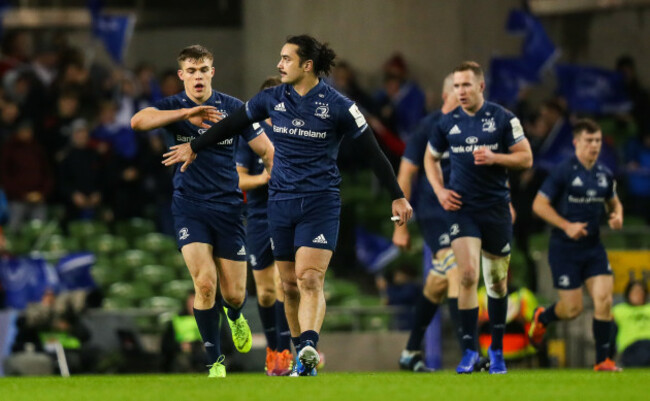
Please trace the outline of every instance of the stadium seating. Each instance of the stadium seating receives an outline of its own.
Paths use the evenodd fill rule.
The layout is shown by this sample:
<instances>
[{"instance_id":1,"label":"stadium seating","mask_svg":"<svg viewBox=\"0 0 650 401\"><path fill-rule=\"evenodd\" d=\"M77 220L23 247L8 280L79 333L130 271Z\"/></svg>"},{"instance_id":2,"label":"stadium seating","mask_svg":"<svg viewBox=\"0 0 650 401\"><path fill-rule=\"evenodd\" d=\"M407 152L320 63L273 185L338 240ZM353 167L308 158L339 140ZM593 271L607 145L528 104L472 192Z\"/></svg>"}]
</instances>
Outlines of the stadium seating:
<instances>
[{"instance_id":1,"label":"stadium seating","mask_svg":"<svg viewBox=\"0 0 650 401\"><path fill-rule=\"evenodd\" d=\"M140 237L135 240L135 248L158 254L157 253L176 250L176 243L174 238L158 233L149 233L145 235Z\"/></svg>"},{"instance_id":2,"label":"stadium seating","mask_svg":"<svg viewBox=\"0 0 650 401\"><path fill-rule=\"evenodd\" d=\"M149 283L152 287L156 288L165 283L169 282L175 278L175 272L173 268L167 266L151 264L147 265L135 270L135 276L136 280L141 281Z\"/></svg>"}]
</instances>

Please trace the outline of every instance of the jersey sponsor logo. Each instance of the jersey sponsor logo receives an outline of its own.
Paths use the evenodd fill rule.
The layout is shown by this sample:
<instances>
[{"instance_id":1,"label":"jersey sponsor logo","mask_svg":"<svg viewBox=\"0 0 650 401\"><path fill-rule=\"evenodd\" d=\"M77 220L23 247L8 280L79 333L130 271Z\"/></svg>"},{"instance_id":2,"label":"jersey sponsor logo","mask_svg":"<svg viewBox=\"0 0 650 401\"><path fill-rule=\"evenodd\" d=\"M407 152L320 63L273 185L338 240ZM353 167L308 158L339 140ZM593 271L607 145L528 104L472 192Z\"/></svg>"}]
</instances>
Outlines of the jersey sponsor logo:
<instances>
[{"instance_id":1,"label":"jersey sponsor logo","mask_svg":"<svg viewBox=\"0 0 650 401\"><path fill-rule=\"evenodd\" d=\"M489 117L491 118L483 118L482 121L482 131L485 132L491 133L496 131L496 124L493 117Z\"/></svg>"},{"instance_id":2,"label":"jersey sponsor logo","mask_svg":"<svg viewBox=\"0 0 650 401\"><path fill-rule=\"evenodd\" d=\"M583 186L583 183L580 177L576 177L572 182L571 185L574 186Z\"/></svg>"},{"instance_id":3,"label":"jersey sponsor logo","mask_svg":"<svg viewBox=\"0 0 650 401\"><path fill-rule=\"evenodd\" d=\"M282 102L278 104L274 107L275 112L276 111L280 111L285 112L286 110L284 103L285 102Z\"/></svg>"},{"instance_id":4,"label":"jersey sponsor logo","mask_svg":"<svg viewBox=\"0 0 650 401\"><path fill-rule=\"evenodd\" d=\"M597 191L592 189L588 189L590 190L587 190L586 195L589 197L595 197L597 195Z\"/></svg>"},{"instance_id":5,"label":"jersey sponsor logo","mask_svg":"<svg viewBox=\"0 0 650 401\"><path fill-rule=\"evenodd\" d=\"M445 245L449 245L450 243L450 238L448 234L446 232L439 237L439 245L443 246Z\"/></svg>"},{"instance_id":6,"label":"jersey sponsor logo","mask_svg":"<svg viewBox=\"0 0 650 401\"><path fill-rule=\"evenodd\" d=\"M324 234L320 234L312 240L312 243L322 244L326 244L328 243L325 237L324 238Z\"/></svg>"},{"instance_id":7,"label":"jersey sponsor logo","mask_svg":"<svg viewBox=\"0 0 650 401\"><path fill-rule=\"evenodd\" d=\"M292 125L294 125L296 127L302 127L306 124L305 123L303 120L299 119L293 119L292 121Z\"/></svg>"},{"instance_id":8,"label":"jersey sponsor logo","mask_svg":"<svg viewBox=\"0 0 650 401\"><path fill-rule=\"evenodd\" d=\"M209 129L204 128L198 129L197 133L198 132L201 136L202 135Z\"/></svg>"},{"instance_id":9,"label":"jersey sponsor logo","mask_svg":"<svg viewBox=\"0 0 650 401\"><path fill-rule=\"evenodd\" d=\"M296 127L295 128L291 128L273 125L273 132L292 135L308 137L322 139L326 139L327 135L326 131L321 132L319 131L314 131L307 129L307 130Z\"/></svg>"},{"instance_id":10,"label":"jersey sponsor logo","mask_svg":"<svg viewBox=\"0 0 650 401\"><path fill-rule=\"evenodd\" d=\"M604 197L590 196L582 197L578 197L571 195L568 196L568 200L570 203L583 204L598 203L602 203L605 201Z\"/></svg>"},{"instance_id":11,"label":"jersey sponsor logo","mask_svg":"<svg viewBox=\"0 0 650 401\"><path fill-rule=\"evenodd\" d=\"M563 275L559 277L558 281L558 285L561 287L568 287L570 284L570 280L568 275Z\"/></svg>"},{"instance_id":12,"label":"jersey sponsor logo","mask_svg":"<svg viewBox=\"0 0 650 401\"><path fill-rule=\"evenodd\" d=\"M499 145L497 142L493 144L487 144L479 145L475 144L463 146L462 145L458 146L450 146L451 153L471 153L477 149L482 148L487 148L494 151L499 149ZM470 139L475 137L469 137L466 141Z\"/></svg>"},{"instance_id":13,"label":"jersey sponsor logo","mask_svg":"<svg viewBox=\"0 0 650 401\"><path fill-rule=\"evenodd\" d=\"M322 119L326 119L330 117L329 112L329 105L326 103L316 102L317 106L316 110L314 115Z\"/></svg>"},{"instance_id":14,"label":"jersey sponsor logo","mask_svg":"<svg viewBox=\"0 0 650 401\"><path fill-rule=\"evenodd\" d=\"M234 142L234 138L229 138L217 143L217 145L223 145L227 146L228 145L232 145Z\"/></svg>"},{"instance_id":15,"label":"jersey sponsor logo","mask_svg":"<svg viewBox=\"0 0 650 401\"><path fill-rule=\"evenodd\" d=\"M461 132L460 128L456 125L454 125L449 132L449 135L453 135L460 134Z\"/></svg>"},{"instance_id":16,"label":"jersey sponsor logo","mask_svg":"<svg viewBox=\"0 0 650 401\"><path fill-rule=\"evenodd\" d=\"M184 240L188 238L189 236L188 228L184 227L179 230L179 240Z\"/></svg>"},{"instance_id":17,"label":"jersey sponsor logo","mask_svg":"<svg viewBox=\"0 0 650 401\"><path fill-rule=\"evenodd\" d=\"M257 261L255 255L251 254L250 256L249 254L249 259L251 266L257 266Z\"/></svg>"},{"instance_id":18,"label":"jersey sponsor logo","mask_svg":"<svg viewBox=\"0 0 650 401\"><path fill-rule=\"evenodd\" d=\"M448 233L452 236L458 235L460 231L459 226L458 224L453 224L450 228L450 233Z\"/></svg>"},{"instance_id":19,"label":"jersey sponsor logo","mask_svg":"<svg viewBox=\"0 0 650 401\"><path fill-rule=\"evenodd\" d=\"M521 137L525 135L524 134L523 128L518 118L515 117L510 120L510 122L512 130L513 138L517 139Z\"/></svg>"},{"instance_id":20,"label":"jersey sponsor logo","mask_svg":"<svg viewBox=\"0 0 650 401\"><path fill-rule=\"evenodd\" d=\"M362 128L363 127L367 124L365 118L358 108L356 104L353 104L349 109L350 114L353 116L358 127L358 128Z\"/></svg>"},{"instance_id":21,"label":"jersey sponsor logo","mask_svg":"<svg viewBox=\"0 0 650 401\"><path fill-rule=\"evenodd\" d=\"M237 253L238 256L241 256L246 255L246 251L245 246L242 245L242 247L240 249Z\"/></svg>"},{"instance_id":22,"label":"jersey sponsor logo","mask_svg":"<svg viewBox=\"0 0 650 401\"><path fill-rule=\"evenodd\" d=\"M468 144L476 144L478 142L478 138L474 136L469 136L471 137L467 137L465 141Z\"/></svg>"},{"instance_id":23,"label":"jersey sponsor logo","mask_svg":"<svg viewBox=\"0 0 650 401\"><path fill-rule=\"evenodd\" d=\"M502 253L510 252L511 249L510 244L511 243L507 243L501 250Z\"/></svg>"}]
</instances>

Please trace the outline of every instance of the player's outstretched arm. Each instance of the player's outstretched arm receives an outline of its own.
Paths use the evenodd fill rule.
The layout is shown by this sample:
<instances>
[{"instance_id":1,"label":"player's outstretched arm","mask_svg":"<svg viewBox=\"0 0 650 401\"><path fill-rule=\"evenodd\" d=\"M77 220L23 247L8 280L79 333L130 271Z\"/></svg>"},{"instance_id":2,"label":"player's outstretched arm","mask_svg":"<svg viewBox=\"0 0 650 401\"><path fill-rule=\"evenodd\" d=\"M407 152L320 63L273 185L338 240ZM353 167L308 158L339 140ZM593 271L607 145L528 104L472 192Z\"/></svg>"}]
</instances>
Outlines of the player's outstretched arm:
<instances>
[{"instance_id":1,"label":"player's outstretched arm","mask_svg":"<svg viewBox=\"0 0 650 401\"><path fill-rule=\"evenodd\" d=\"M419 169L419 167L408 160L409 159L402 158L399 168L397 179L398 183L404 194L406 200L410 201L412 190L412 182ZM410 234L406 225L395 225L392 240L395 245L403 249L410 249Z\"/></svg>"},{"instance_id":2,"label":"player's outstretched arm","mask_svg":"<svg viewBox=\"0 0 650 401\"><path fill-rule=\"evenodd\" d=\"M272 143L264 132L259 135L250 141L248 143L252 150L261 158L266 170L267 174L270 176L272 170L274 153L274 147Z\"/></svg>"},{"instance_id":3,"label":"player's outstretched arm","mask_svg":"<svg viewBox=\"0 0 650 401\"><path fill-rule=\"evenodd\" d=\"M540 193L538 193L535 198L532 206L534 213L544 220L548 223L564 231L569 238L576 240L581 238L587 235L587 223L583 222L571 222L559 215L547 197Z\"/></svg>"},{"instance_id":4,"label":"player's outstretched arm","mask_svg":"<svg viewBox=\"0 0 650 401\"><path fill-rule=\"evenodd\" d=\"M412 216L412 209L398 183L391 165L386 157L381 150L370 127L366 127L362 134L356 138L354 142L360 154L364 154L372 169L375 174L384 187L387 188L393 201L392 208L393 216L397 216L401 219L396 223L399 225L405 224Z\"/></svg>"},{"instance_id":5,"label":"player's outstretched arm","mask_svg":"<svg viewBox=\"0 0 650 401\"><path fill-rule=\"evenodd\" d=\"M453 190L449 190L444 187L444 182L442 170L440 163L440 158L435 155L433 149L429 146L424 155L424 165L426 176L444 210L451 211L459 210L462 205L461 196Z\"/></svg>"},{"instance_id":6,"label":"player's outstretched arm","mask_svg":"<svg viewBox=\"0 0 650 401\"><path fill-rule=\"evenodd\" d=\"M195 125L204 128L211 128L206 122L211 122L215 123L222 119L222 114L213 106L198 106L193 108L183 108L175 110L162 110L152 107L145 108L134 115L131 120L131 126L133 130L144 131L159 128L179 121L188 120Z\"/></svg>"},{"instance_id":7,"label":"player's outstretched arm","mask_svg":"<svg viewBox=\"0 0 650 401\"><path fill-rule=\"evenodd\" d=\"M533 161L532 151L528 140L524 138L524 139L513 145L509 149L510 153L495 153L486 147L480 147L473 151L474 160L476 165L491 165L496 164L501 165L509 169L516 169L514 170L526 169L532 167Z\"/></svg>"},{"instance_id":8,"label":"player's outstretched arm","mask_svg":"<svg viewBox=\"0 0 650 401\"><path fill-rule=\"evenodd\" d=\"M240 134L246 127L252 123L249 119L246 113L245 106L242 107L207 130L204 134L188 143L177 145L170 147L170 151L163 155L163 164L167 166L179 163L183 163L181 170L183 173L196 157L198 152L212 145Z\"/></svg>"},{"instance_id":9,"label":"player's outstretched arm","mask_svg":"<svg viewBox=\"0 0 650 401\"><path fill-rule=\"evenodd\" d=\"M609 216L608 223L611 229L618 230L622 229L623 223L623 208L622 204L619 199L617 195L608 200L607 203L607 207L609 212Z\"/></svg>"}]
</instances>

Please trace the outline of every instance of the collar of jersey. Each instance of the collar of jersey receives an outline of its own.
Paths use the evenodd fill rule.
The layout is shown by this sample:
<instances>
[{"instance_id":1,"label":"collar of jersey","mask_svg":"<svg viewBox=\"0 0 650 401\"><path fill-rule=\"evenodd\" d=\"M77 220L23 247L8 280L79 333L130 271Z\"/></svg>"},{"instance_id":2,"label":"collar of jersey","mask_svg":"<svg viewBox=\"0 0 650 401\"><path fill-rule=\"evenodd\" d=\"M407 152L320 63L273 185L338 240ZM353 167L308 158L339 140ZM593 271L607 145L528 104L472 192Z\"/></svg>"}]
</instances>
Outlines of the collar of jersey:
<instances>
[{"instance_id":1,"label":"collar of jersey","mask_svg":"<svg viewBox=\"0 0 650 401\"><path fill-rule=\"evenodd\" d=\"M291 92L295 94L300 99L306 99L311 97L318 93L323 87L325 85L323 80L319 78L319 81L317 85L311 89L308 93L303 96L297 93L298 92L294 89L293 85L289 85L290 87Z\"/></svg>"},{"instance_id":2,"label":"collar of jersey","mask_svg":"<svg viewBox=\"0 0 650 401\"><path fill-rule=\"evenodd\" d=\"M473 115L469 115L462 107L463 106L458 106L458 107L462 113L462 115L469 118L473 118L478 116L487 106L489 101L485 100L484 99L484 103L480 109Z\"/></svg>"},{"instance_id":3,"label":"collar of jersey","mask_svg":"<svg viewBox=\"0 0 650 401\"><path fill-rule=\"evenodd\" d=\"M186 91L183 91L182 94L183 97L194 106L200 106L192 100L187 94ZM200 105L206 105L215 98L217 92L213 89L210 97L203 103Z\"/></svg>"}]
</instances>

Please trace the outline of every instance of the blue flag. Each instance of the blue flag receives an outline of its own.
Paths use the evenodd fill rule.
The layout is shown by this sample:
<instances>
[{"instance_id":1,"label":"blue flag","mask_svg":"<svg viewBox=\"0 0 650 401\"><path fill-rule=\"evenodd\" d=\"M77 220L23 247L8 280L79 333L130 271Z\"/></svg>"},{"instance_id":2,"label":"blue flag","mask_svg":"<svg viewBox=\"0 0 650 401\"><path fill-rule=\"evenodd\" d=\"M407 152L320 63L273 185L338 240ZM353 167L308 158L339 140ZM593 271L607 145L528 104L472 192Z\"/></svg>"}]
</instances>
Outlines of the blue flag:
<instances>
[{"instance_id":1,"label":"blue flag","mask_svg":"<svg viewBox=\"0 0 650 401\"><path fill-rule=\"evenodd\" d=\"M9 4L8 0L0 0L0 37L2 37L3 29L3 20L4 12L9 8Z\"/></svg>"},{"instance_id":2,"label":"blue flag","mask_svg":"<svg viewBox=\"0 0 650 401\"><path fill-rule=\"evenodd\" d=\"M557 65L556 70L558 85L558 91L567 101L569 109L578 112L594 114L620 113L629 111L633 105L626 96L622 75L618 72L590 66L566 65Z\"/></svg>"},{"instance_id":3,"label":"blue flag","mask_svg":"<svg viewBox=\"0 0 650 401\"><path fill-rule=\"evenodd\" d=\"M122 63L124 55L130 41L133 31L135 20L134 16L124 15L98 15L93 18L93 34L103 42L105 48L115 62Z\"/></svg>"},{"instance_id":4,"label":"blue flag","mask_svg":"<svg viewBox=\"0 0 650 401\"><path fill-rule=\"evenodd\" d=\"M91 275L91 269L95 261L95 257L93 253L88 252L72 253L62 258L56 266L56 270L63 290L72 290L91 289L97 287Z\"/></svg>"},{"instance_id":5,"label":"blue flag","mask_svg":"<svg viewBox=\"0 0 650 401\"><path fill-rule=\"evenodd\" d=\"M6 303L10 308L23 309L31 302L40 302L46 290L49 289L57 290L57 278L48 267L44 259L40 258L5 258L0 261L0 280L6 292Z\"/></svg>"},{"instance_id":6,"label":"blue flag","mask_svg":"<svg viewBox=\"0 0 650 401\"><path fill-rule=\"evenodd\" d=\"M370 233L361 227L357 226L356 231L356 243L355 248L357 260L364 265L367 271L371 273L376 273L382 269L399 255L399 250L390 240L378 235Z\"/></svg>"},{"instance_id":7,"label":"blue flag","mask_svg":"<svg viewBox=\"0 0 650 401\"><path fill-rule=\"evenodd\" d=\"M532 83L538 82L537 72L530 69L530 67L523 59L517 58L493 58L490 63L488 78L488 98L492 101L508 106L512 106L516 103L520 90Z\"/></svg>"},{"instance_id":8,"label":"blue flag","mask_svg":"<svg viewBox=\"0 0 650 401\"><path fill-rule=\"evenodd\" d=\"M543 26L539 20L531 14L522 10L512 10L509 15L506 26L506 30L510 33L515 34L523 34L525 37L522 48L522 59L533 72L537 75L544 69L549 67L559 56L559 52L547 34Z\"/></svg>"}]
</instances>

